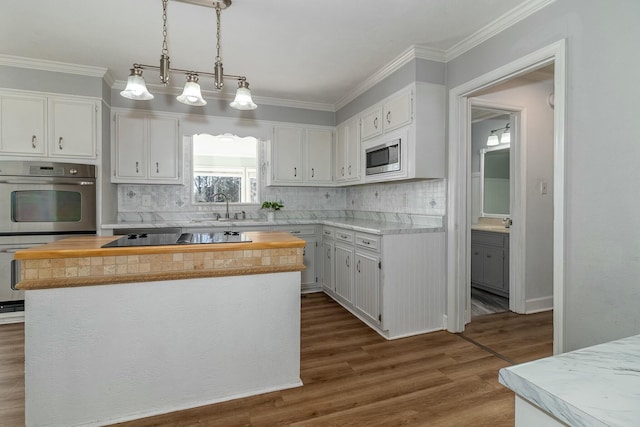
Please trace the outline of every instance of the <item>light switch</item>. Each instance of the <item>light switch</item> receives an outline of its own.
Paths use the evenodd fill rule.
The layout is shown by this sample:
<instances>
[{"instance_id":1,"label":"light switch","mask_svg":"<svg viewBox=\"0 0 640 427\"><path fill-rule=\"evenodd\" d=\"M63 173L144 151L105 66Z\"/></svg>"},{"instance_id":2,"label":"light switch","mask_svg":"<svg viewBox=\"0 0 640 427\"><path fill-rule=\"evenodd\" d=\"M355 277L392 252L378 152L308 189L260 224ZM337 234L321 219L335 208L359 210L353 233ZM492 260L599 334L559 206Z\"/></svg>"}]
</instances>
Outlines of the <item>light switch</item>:
<instances>
[{"instance_id":1,"label":"light switch","mask_svg":"<svg viewBox=\"0 0 640 427\"><path fill-rule=\"evenodd\" d=\"M548 185L546 181L540 181L540 194L542 195L546 195L548 192Z\"/></svg>"}]
</instances>

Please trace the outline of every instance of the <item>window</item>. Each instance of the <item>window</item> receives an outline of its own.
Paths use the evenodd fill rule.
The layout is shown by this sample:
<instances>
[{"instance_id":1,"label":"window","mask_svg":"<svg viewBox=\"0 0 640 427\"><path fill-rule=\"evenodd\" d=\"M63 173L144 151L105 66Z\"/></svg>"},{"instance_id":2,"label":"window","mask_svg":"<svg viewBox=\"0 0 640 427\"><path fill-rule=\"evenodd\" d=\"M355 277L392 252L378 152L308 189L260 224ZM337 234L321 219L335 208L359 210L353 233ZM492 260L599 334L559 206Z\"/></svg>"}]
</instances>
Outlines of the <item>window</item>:
<instances>
[{"instance_id":1,"label":"window","mask_svg":"<svg viewBox=\"0 0 640 427\"><path fill-rule=\"evenodd\" d=\"M256 138L250 137L242 138L228 134L216 136L202 134L193 136L193 187L194 203L204 203L225 202L225 198L219 195L224 194L230 203L250 203L257 204L259 200L257 178L257 166L258 162Z\"/></svg>"}]
</instances>

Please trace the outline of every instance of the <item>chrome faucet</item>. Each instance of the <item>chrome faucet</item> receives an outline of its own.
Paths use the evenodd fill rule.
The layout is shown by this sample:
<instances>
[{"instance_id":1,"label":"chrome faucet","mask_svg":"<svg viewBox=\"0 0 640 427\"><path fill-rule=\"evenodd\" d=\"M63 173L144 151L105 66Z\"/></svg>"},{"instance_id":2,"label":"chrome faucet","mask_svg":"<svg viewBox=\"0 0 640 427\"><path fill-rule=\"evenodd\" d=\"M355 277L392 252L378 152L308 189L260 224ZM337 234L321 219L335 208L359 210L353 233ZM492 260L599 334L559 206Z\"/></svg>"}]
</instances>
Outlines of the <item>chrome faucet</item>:
<instances>
[{"instance_id":1,"label":"chrome faucet","mask_svg":"<svg viewBox=\"0 0 640 427\"><path fill-rule=\"evenodd\" d=\"M221 196L223 197L225 202L226 202L226 209L225 218L228 219L230 218L229 209L229 203L228 196L225 194L221 192L219 192L214 194L213 194L211 198L213 200L215 200L217 196Z\"/></svg>"}]
</instances>

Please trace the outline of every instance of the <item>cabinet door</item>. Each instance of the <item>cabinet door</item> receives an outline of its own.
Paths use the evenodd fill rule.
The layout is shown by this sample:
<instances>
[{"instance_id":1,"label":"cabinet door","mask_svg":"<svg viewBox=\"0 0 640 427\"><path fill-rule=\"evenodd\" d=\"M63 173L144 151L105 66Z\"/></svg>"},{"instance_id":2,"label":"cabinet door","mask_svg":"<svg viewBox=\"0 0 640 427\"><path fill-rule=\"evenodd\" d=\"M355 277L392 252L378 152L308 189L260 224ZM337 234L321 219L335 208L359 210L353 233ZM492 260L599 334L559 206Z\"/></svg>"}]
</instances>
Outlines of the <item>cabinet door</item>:
<instances>
[{"instance_id":1,"label":"cabinet door","mask_svg":"<svg viewBox=\"0 0 640 427\"><path fill-rule=\"evenodd\" d=\"M136 178L140 179L146 177L146 151L145 147L146 131L146 122L144 117L136 116L125 116L120 114L116 116L115 143L115 178Z\"/></svg>"},{"instance_id":2,"label":"cabinet door","mask_svg":"<svg viewBox=\"0 0 640 427\"><path fill-rule=\"evenodd\" d=\"M336 153L335 157L336 161L335 175L337 181L344 181L347 177L347 147L349 132L349 127L345 122L336 128Z\"/></svg>"},{"instance_id":3,"label":"cabinet door","mask_svg":"<svg viewBox=\"0 0 640 427\"><path fill-rule=\"evenodd\" d=\"M273 183L302 183L303 179L302 162L303 128L276 127L274 131L274 140L272 143L272 169Z\"/></svg>"},{"instance_id":4,"label":"cabinet door","mask_svg":"<svg viewBox=\"0 0 640 427\"><path fill-rule=\"evenodd\" d=\"M477 283L484 283L484 247L477 245L472 245L471 250L471 281Z\"/></svg>"},{"instance_id":5,"label":"cabinet door","mask_svg":"<svg viewBox=\"0 0 640 427\"><path fill-rule=\"evenodd\" d=\"M336 244L335 247L335 288L336 294L343 298L347 302L352 302L353 267L354 263L354 251L352 248L343 246Z\"/></svg>"},{"instance_id":6,"label":"cabinet door","mask_svg":"<svg viewBox=\"0 0 640 427\"><path fill-rule=\"evenodd\" d=\"M382 134L383 127L381 119L382 109L381 111L381 106L377 106L365 112L361 117L361 135L362 141L376 136Z\"/></svg>"},{"instance_id":7,"label":"cabinet door","mask_svg":"<svg viewBox=\"0 0 640 427\"><path fill-rule=\"evenodd\" d=\"M379 259L377 256L363 252L356 251L355 256L355 279L354 283L355 293L355 306L373 322L379 323L381 311L380 306L380 288Z\"/></svg>"},{"instance_id":8,"label":"cabinet door","mask_svg":"<svg viewBox=\"0 0 640 427\"><path fill-rule=\"evenodd\" d=\"M307 129L306 154L307 163L306 172L306 177L308 182L319 184L319 183L332 184L332 176L333 164L332 159L333 153L332 149L333 141L333 136L332 131L327 130Z\"/></svg>"},{"instance_id":9,"label":"cabinet door","mask_svg":"<svg viewBox=\"0 0 640 427\"><path fill-rule=\"evenodd\" d=\"M0 150L4 154L45 155L45 137L46 101L45 97L29 96L14 96L9 95L0 97Z\"/></svg>"},{"instance_id":10,"label":"cabinet door","mask_svg":"<svg viewBox=\"0 0 640 427\"><path fill-rule=\"evenodd\" d=\"M408 92L391 99L383 104L383 112L384 132L388 131L410 124L412 119L411 98L411 93Z\"/></svg>"},{"instance_id":11,"label":"cabinet door","mask_svg":"<svg viewBox=\"0 0 640 427\"><path fill-rule=\"evenodd\" d=\"M175 180L179 180L179 169L178 165L181 158L179 151L178 120L173 118L160 118L154 117L148 119L149 168L149 179Z\"/></svg>"},{"instance_id":12,"label":"cabinet door","mask_svg":"<svg viewBox=\"0 0 640 427\"><path fill-rule=\"evenodd\" d=\"M305 239L306 245L303 251L303 262L306 268L306 269L301 272L301 282L302 286L316 283L316 239Z\"/></svg>"},{"instance_id":13,"label":"cabinet door","mask_svg":"<svg viewBox=\"0 0 640 427\"><path fill-rule=\"evenodd\" d=\"M353 119L348 122L347 128L346 161L346 178L349 180L356 180L360 178L360 165L361 159L359 129L357 119Z\"/></svg>"},{"instance_id":14,"label":"cabinet door","mask_svg":"<svg viewBox=\"0 0 640 427\"><path fill-rule=\"evenodd\" d=\"M95 102L52 98L49 101L49 118L50 154L54 156L75 157L96 158L97 106Z\"/></svg>"},{"instance_id":15,"label":"cabinet door","mask_svg":"<svg viewBox=\"0 0 640 427\"><path fill-rule=\"evenodd\" d=\"M486 247L484 253L484 282L488 285L499 290L503 290L504 286L504 260L503 258L504 250L500 248L494 248Z\"/></svg>"},{"instance_id":16,"label":"cabinet door","mask_svg":"<svg viewBox=\"0 0 640 427\"><path fill-rule=\"evenodd\" d=\"M323 287L328 290L335 291L334 278L334 242L331 240L325 240L323 243L322 261L323 275L322 273L323 281Z\"/></svg>"}]
</instances>

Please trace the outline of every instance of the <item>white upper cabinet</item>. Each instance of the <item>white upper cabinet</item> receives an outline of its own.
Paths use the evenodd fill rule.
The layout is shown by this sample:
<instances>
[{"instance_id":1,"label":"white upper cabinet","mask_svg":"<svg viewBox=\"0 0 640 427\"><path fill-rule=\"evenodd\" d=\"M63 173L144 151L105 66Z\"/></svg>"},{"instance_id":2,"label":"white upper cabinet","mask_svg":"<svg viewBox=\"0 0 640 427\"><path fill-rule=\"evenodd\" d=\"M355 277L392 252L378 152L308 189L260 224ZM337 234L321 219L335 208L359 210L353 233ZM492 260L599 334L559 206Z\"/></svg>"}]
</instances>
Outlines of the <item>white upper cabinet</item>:
<instances>
[{"instance_id":1,"label":"white upper cabinet","mask_svg":"<svg viewBox=\"0 0 640 427\"><path fill-rule=\"evenodd\" d=\"M381 103L363 112L361 116L361 140L367 140L404 126L411 124L413 118L412 113L412 91L407 90L394 95Z\"/></svg>"},{"instance_id":2,"label":"white upper cabinet","mask_svg":"<svg viewBox=\"0 0 640 427\"><path fill-rule=\"evenodd\" d=\"M274 130L274 138L271 145L272 184L301 184L303 181L303 151L304 129L295 127L283 127L277 126Z\"/></svg>"},{"instance_id":3,"label":"white upper cabinet","mask_svg":"<svg viewBox=\"0 0 640 427\"><path fill-rule=\"evenodd\" d=\"M52 144L50 154L54 156L69 157L90 157L95 156L96 148L96 130L97 126L96 107L93 103L82 101L58 98L53 98L48 101L51 114L49 116L49 126L50 140Z\"/></svg>"},{"instance_id":4,"label":"white upper cabinet","mask_svg":"<svg viewBox=\"0 0 640 427\"><path fill-rule=\"evenodd\" d=\"M337 126L336 134L336 162L335 175L337 183L347 183L351 181L356 181L360 179L360 163L361 159L360 150L360 140L359 133L358 118L355 117Z\"/></svg>"},{"instance_id":5,"label":"white upper cabinet","mask_svg":"<svg viewBox=\"0 0 640 427\"><path fill-rule=\"evenodd\" d=\"M412 93L408 91L391 98L383 104L383 127L384 133L406 125L410 124L412 120Z\"/></svg>"},{"instance_id":6,"label":"white upper cabinet","mask_svg":"<svg viewBox=\"0 0 640 427\"><path fill-rule=\"evenodd\" d=\"M49 96L26 93L10 93L0 92L0 153L6 155L66 158L71 159L78 158L93 159L97 158L97 143L100 131L100 104L98 100L73 97Z\"/></svg>"},{"instance_id":7,"label":"white upper cabinet","mask_svg":"<svg viewBox=\"0 0 640 427\"><path fill-rule=\"evenodd\" d=\"M114 116L114 126L112 150L112 167L114 168L111 181L115 183L177 184L182 184L182 150L178 131L179 123L177 118L169 116L136 112L116 112Z\"/></svg>"},{"instance_id":8,"label":"white upper cabinet","mask_svg":"<svg viewBox=\"0 0 640 427\"><path fill-rule=\"evenodd\" d=\"M369 139L382 134L383 130L383 127L381 119L382 113L382 105L376 105L363 113L361 117L361 138L364 140Z\"/></svg>"},{"instance_id":9,"label":"white upper cabinet","mask_svg":"<svg viewBox=\"0 0 640 427\"><path fill-rule=\"evenodd\" d=\"M333 131L330 129L298 127L294 126L275 126L273 140L269 143L268 155L270 170L267 179L267 185L273 186L282 185L316 186L333 184Z\"/></svg>"},{"instance_id":10,"label":"white upper cabinet","mask_svg":"<svg viewBox=\"0 0 640 427\"><path fill-rule=\"evenodd\" d=\"M46 102L46 98L41 96L32 96L22 95L18 96L0 95L0 141L2 154L45 155Z\"/></svg>"},{"instance_id":11,"label":"white upper cabinet","mask_svg":"<svg viewBox=\"0 0 640 427\"><path fill-rule=\"evenodd\" d=\"M306 134L306 178L309 183L320 184L332 184L332 161L333 131L325 129L307 129Z\"/></svg>"}]
</instances>

